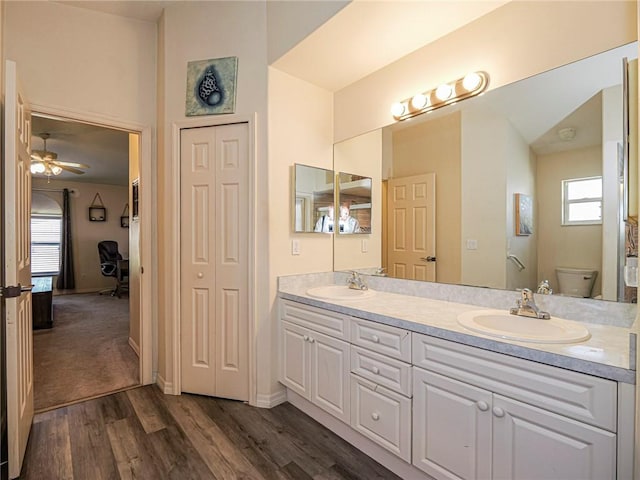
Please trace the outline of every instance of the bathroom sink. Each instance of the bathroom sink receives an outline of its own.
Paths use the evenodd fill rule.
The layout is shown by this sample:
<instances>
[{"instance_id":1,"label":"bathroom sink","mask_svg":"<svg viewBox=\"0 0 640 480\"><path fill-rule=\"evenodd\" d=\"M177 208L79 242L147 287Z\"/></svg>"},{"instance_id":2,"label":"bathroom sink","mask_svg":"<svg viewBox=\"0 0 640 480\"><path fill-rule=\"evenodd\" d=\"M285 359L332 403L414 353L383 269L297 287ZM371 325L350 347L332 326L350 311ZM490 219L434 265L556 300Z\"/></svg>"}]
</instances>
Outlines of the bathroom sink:
<instances>
[{"instance_id":1,"label":"bathroom sink","mask_svg":"<svg viewBox=\"0 0 640 480\"><path fill-rule=\"evenodd\" d=\"M345 285L326 285L308 289L306 293L310 296L323 299L336 300L352 300L364 298L368 298L374 295L376 291L368 290L359 290L351 289Z\"/></svg>"},{"instance_id":2,"label":"bathroom sink","mask_svg":"<svg viewBox=\"0 0 640 480\"><path fill-rule=\"evenodd\" d=\"M574 343L587 340L591 336L587 328L577 322L553 317L547 320L514 315L501 310L479 310L462 313L458 317L458 323L469 330L487 335L524 342L547 343Z\"/></svg>"}]
</instances>

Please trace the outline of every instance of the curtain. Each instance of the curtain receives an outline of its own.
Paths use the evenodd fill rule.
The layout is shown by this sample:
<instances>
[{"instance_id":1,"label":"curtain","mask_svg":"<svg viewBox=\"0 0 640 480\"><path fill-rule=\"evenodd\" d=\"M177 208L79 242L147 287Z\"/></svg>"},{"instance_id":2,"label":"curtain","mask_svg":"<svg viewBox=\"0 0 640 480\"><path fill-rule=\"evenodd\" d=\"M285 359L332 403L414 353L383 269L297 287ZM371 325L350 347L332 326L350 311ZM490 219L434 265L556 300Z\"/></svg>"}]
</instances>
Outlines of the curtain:
<instances>
[{"instance_id":1,"label":"curtain","mask_svg":"<svg viewBox=\"0 0 640 480\"><path fill-rule=\"evenodd\" d=\"M58 290L71 289L75 288L74 268L73 264L72 243L71 226L70 203L69 190L65 188L63 191L62 233L60 263L60 272L57 281L56 287Z\"/></svg>"}]
</instances>

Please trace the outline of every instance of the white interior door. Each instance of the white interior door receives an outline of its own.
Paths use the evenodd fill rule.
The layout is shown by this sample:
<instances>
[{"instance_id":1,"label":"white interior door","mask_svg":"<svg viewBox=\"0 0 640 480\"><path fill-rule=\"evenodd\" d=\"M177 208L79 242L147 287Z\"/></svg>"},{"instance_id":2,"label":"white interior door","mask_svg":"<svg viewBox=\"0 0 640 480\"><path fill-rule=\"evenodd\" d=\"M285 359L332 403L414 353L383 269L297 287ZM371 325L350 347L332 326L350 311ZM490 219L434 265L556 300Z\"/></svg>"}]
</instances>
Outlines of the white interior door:
<instances>
[{"instance_id":1,"label":"white interior door","mask_svg":"<svg viewBox=\"0 0 640 480\"><path fill-rule=\"evenodd\" d=\"M241 400L249 400L248 359L248 292L249 172L248 123L187 129L181 131L181 379L182 391Z\"/></svg>"},{"instance_id":2,"label":"white interior door","mask_svg":"<svg viewBox=\"0 0 640 480\"><path fill-rule=\"evenodd\" d=\"M19 476L33 418L33 378L32 325L30 242L30 211L31 189L30 159L31 119L28 104L18 88L16 63L7 60L5 68L5 128L4 145L5 151L4 200L5 222L4 226L5 262L5 281L8 286L22 286L28 289L17 296L6 299L6 331L7 397L9 473L11 479Z\"/></svg>"},{"instance_id":3,"label":"white interior door","mask_svg":"<svg viewBox=\"0 0 640 480\"><path fill-rule=\"evenodd\" d=\"M388 181L387 204L388 248L387 253L388 271L390 275L396 278L431 281L436 281L435 210L435 173L429 173L415 176L391 179Z\"/></svg>"}]
</instances>

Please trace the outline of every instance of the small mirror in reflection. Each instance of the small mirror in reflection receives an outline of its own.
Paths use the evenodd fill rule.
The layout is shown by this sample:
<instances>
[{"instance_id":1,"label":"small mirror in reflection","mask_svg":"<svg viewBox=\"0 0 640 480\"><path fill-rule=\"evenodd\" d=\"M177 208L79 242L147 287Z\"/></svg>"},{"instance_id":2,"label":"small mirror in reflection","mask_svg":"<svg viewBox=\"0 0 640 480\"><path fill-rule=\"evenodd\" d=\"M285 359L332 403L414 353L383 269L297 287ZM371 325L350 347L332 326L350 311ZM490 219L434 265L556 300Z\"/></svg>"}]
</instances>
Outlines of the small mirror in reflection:
<instances>
[{"instance_id":1,"label":"small mirror in reflection","mask_svg":"<svg viewBox=\"0 0 640 480\"><path fill-rule=\"evenodd\" d=\"M293 219L294 232L301 233L311 233L315 232L330 233L334 232L334 189L333 170L330 170L298 164L295 164L295 197Z\"/></svg>"},{"instance_id":2,"label":"small mirror in reflection","mask_svg":"<svg viewBox=\"0 0 640 480\"><path fill-rule=\"evenodd\" d=\"M372 178L341 172L339 172L338 177L339 227L338 233L343 234L356 234L360 233L371 234L371 194Z\"/></svg>"}]
</instances>

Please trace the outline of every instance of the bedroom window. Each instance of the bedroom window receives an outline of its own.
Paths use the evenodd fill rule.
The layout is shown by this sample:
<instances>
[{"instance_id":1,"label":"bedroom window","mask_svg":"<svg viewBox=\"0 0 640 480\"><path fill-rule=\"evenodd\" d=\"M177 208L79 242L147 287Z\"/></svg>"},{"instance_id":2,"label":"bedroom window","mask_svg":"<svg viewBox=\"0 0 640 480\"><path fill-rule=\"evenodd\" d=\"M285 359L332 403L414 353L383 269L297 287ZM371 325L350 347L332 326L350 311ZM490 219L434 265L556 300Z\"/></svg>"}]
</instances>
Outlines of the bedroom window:
<instances>
[{"instance_id":1,"label":"bedroom window","mask_svg":"<svg viewBox=\"0 0 640 480\"><path fill-rule=\"evenodd\" d=\"M594 177L562 180L563 197L563 206L562 225L593 225L602 223L602 176Z\"/></svg>"},{"instance_id":2,"label":"bedroom window","mask_svg":"<svg viewBox=\"0 0 640 480\"><path fill-rule=\"evenodd\" d=\"M61 236L62 216L53 216L31 215L31 271L33 276L59 275L61 244Z\"/></svg>"}]
</instances>

